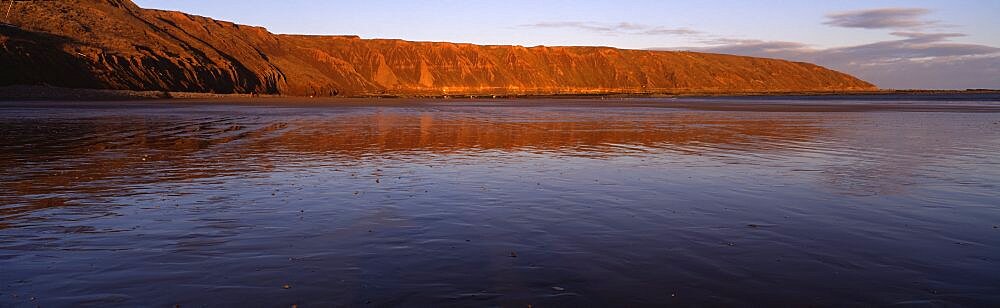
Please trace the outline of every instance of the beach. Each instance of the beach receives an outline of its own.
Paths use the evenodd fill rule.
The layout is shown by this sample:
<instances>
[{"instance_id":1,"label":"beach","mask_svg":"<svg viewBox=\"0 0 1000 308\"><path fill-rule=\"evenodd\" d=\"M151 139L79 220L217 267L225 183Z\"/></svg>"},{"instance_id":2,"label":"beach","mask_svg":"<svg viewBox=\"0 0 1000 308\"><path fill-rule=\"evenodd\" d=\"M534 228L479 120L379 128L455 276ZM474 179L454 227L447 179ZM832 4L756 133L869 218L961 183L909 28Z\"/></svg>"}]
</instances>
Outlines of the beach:
<instances>
[{"instance_id":1,"label":"beach","mask_svg":"<svg viewBox=\"0 0 1000 308\"><path fill-rule=\"evenodd\" d=\"M370 306L717 306L1000 305L1000 211L997 204L1000 179L1000 99L995 95L940 95L722 98L424 99L287 99L249 98L117 101L22 101L0 102L0 306L153 305Z\"/></svg>"}]
</instances>

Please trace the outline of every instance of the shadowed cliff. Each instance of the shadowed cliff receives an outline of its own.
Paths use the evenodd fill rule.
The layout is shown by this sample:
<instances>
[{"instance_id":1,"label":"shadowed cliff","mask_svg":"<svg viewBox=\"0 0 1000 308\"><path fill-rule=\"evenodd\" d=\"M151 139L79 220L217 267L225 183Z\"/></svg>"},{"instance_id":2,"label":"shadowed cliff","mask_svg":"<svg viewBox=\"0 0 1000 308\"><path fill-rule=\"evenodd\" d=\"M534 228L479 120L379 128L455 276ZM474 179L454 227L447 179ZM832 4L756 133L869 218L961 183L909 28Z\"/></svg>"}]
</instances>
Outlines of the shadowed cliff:
<instances>
[{"instance_id":1,"label":"shadowed cliff","mask_svg":"<svg viewBox=\"0 0 1000 308\"><path fill-rule=\"evenodd\" d=\"M31 84L88 88L227 93L254 93L327 96L331 95L568 94L626 93L833 92L875 90L875 86L851 76L808 63L704 53L627 50L602 47L523 47L360 39L348 36L275 35L262 28L235 24L177 12L142 9L127 0L62 0L17 2L10 26L0 26L0 85Z\"/></svg>"}]
</instances>

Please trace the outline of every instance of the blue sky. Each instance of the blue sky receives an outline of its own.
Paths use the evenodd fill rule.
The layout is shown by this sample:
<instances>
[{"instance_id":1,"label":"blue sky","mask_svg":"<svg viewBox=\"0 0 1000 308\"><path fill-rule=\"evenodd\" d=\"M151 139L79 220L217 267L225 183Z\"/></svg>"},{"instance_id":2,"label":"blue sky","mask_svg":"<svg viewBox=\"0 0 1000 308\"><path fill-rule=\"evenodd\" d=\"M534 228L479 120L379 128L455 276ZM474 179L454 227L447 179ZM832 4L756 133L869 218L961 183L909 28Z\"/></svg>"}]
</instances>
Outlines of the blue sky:
<instances>
[{"instance_id":1,"label":"blue sky","mask_svg":"<svg viewBox=\"0 0 1000 308\"><path fill-rule=\"evenodd\" d=\"M471 0L409 1L370 0L366 1L330 1L308 0L267 1L255 0L135 0L142 7L175 10L245 24L263 26L276 33L313 34L348 34L371 38L397 38L420 41L441 41L532 46L539 45L594 45L638 49L682 49L734 53L814 62L860 76L883 87L902 88L1000 88L1000 50L989 49L1000 47L1000 1L988 0L926 1L825 1L811 0L789 1L663 1L641 0L597 1L526 1L522 0L488 1ZM913 33L924 35L915 40ZM954 76L933 72L948 72Z\"/></svg>"}]
</instances>

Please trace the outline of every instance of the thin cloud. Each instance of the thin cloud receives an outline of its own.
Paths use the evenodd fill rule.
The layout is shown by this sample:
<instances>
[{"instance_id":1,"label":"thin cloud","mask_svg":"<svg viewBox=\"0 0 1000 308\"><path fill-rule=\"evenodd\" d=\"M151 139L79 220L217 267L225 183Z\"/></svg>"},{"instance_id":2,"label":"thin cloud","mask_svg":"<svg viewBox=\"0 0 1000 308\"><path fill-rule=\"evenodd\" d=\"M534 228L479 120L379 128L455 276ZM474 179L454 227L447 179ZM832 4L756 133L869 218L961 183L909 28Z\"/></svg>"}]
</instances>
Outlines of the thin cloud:
<instances>
[{"instance_id":1,"label":"thin cloud","mask_svg":"<svg viewBox=\"0 0 1000 308\"><path fill-rule=\"evenodd\" d=\"M924 17L931 12L923 8L883 8L879 9L871 9L832 13L827 15L828 20L824 24L833 26L851 28L876 29L916 29L936 25L938 21L926 20Z\"/></svg>"},{"instance_id":2,"label":"thin cloud","mask_svg":"<svg viewBox=\"0 0 1000 308\"><path fill-rule=\"evenodd\" d=\"M765 55L778 54L786 56L790 54L803 54L815 52L808 44L795 42L779 41L746 40L740 39L716 39L711 42L715 42L716 46L691 48L679 48L681 49L697 51L704 51L718 53L746 55L748 54L757 55Z\"/></svg>"},{"instance_id":3,"label":"thin cloud","mask_svg":"<svg viewBox=\"0 0 1000 308\"><path fill-rule=\"evenodd\" d=\"M951 89L974 88L1000 88L1000 48L986 45L957 43L950 40L966 36L962 33L930 32L926 29L946 27L937 21L925 18L931 11L921 8L884 8L832 13L828 15L825 24L838 27L872 29L889 29L894 39L859 45L833 48L820 48L797 42L751 40L724 38L712 38L700 41L710 47L686 48L672 48L677 49L783 59L814 63L852 74L885 88L930 88Z\"/></svg>"},{"instance_id":4,"label":"thin cloud","mask_svg":"<svg viewBox=\"0 0 1000 308\"><path fill-rule=\"evenodd\" d=\"M828 49L824 52L833 55L839 55L847 59L863 60L870 64L885 63L914 58L939 58L994 55L1000 52L1000 48L983 45L954 43L947 40L951 38L965 36L957 33L930 33L896 32L892 34L903 39L884 41L854 46Z\"/></svg>"},{"instance_id":5,"label":"thin cloud","mask_svg":"<svg viewBox=\"0 0 1000 308\"><path fill-rule=\"evenodd\" d=\"M694 30L683 28L652 28L641 31L637 34L650 35L677 35L681 36L686 35L697 35L702 34L702 32Z\"/></svg>"},{"instance_id":6,"label":"thin cloud","mask_svg":"<svg viewBox=\"0 0 1000 308\"><path fill-rule=\"evenodd\" d=\"M1000 48L984 45L956 43L948 39L965 36L959 33L893 32L897 39L853 46L823 49L796 42L749 40L719 40L727 43L714 46L695 48L679 48L686 50L784 59L814 63L852 74L883 87L892 88L946 88L953 89L976 88L1000 88Z\"/></svg>"},{"instance_id":7,"label":"thin cloud","mask_svg":"<svg viewBox=\"0 0 1000 308\"><path fill-rule=\"evenodd\" d=\"M931 43L935 42L942 41L952 38L964 37L968 35L960 33L934 33L912 32L892 32L891 35L908 38L909 42L920 42Z\"/></svg>"},{"instance_id":8,"label":"thin cloud","mask_svg":"<svg viewBox=\"0 0 1000 308\"><path fill-rule=\"evenodd\" d=\"M581 30L610 35L649 35L653 36L666 35L681 36L703 34L699 31L685 28L680 28L658 27L641 24L624 22L618 23L605 23L585 21L564 21L560 22L542 22L538 23L521 25L520 27L529 28L537 28L541 29L548 28L563 28Z\"/></svg>"}]
</instances>

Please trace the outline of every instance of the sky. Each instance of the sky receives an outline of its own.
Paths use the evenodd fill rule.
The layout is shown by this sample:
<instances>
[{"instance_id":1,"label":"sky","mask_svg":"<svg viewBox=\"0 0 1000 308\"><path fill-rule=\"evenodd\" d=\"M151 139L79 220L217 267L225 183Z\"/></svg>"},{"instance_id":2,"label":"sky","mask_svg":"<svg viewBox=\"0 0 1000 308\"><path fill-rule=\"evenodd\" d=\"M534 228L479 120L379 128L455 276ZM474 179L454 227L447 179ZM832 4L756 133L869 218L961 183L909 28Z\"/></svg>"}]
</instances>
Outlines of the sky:
<instances>
[{"instance_id":1,"label":"sky","mask_svg":"<svg viewBox=\"0 0 1000 308\"><path fill-rule=\"evenodd\" d=\"M347 1L298 0L271 1L253 0L134 0L141 7L173 10L267 28L274 33L337 35L358 35L364 38L394 38L410 40L532 46L606 46L635 49L688 50L778 58L815 63L857 76L884 88L905 89L937 89L1000 88L1000 0L916 0L900 1L878 0L786 0L732 0L674 1L660 0L574 1L552 0L463 0L390 1L386 0Z\"/></svg>"}]
</instances>

